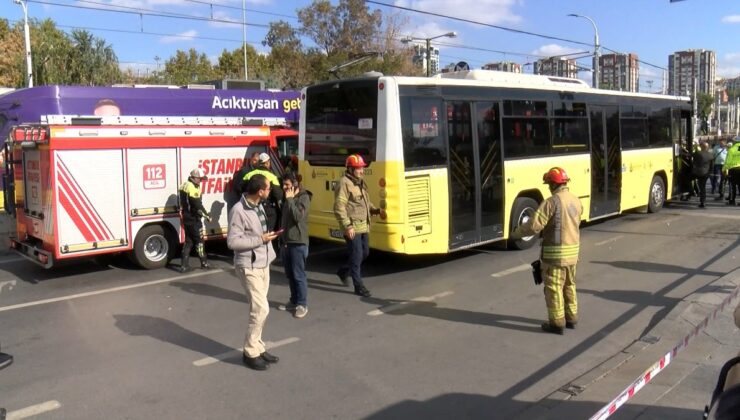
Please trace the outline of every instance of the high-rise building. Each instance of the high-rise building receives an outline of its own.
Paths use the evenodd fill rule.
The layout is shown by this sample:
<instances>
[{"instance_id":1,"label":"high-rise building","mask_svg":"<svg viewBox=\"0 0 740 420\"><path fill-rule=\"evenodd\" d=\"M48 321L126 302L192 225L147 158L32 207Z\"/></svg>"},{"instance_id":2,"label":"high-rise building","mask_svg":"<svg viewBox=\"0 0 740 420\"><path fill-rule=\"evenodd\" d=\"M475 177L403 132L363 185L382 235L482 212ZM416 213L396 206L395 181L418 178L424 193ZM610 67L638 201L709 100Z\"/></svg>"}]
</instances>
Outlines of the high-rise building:
<instances>
[{"instance_id":1,"label":"high-rise building","mask_svg":"<svg viewBox=\"0 0 740 420\"><path fill-rule=\"evenodd\" d=\"M639 92L639 64L637 54L632 53L626 54L614 53L616 54L607 54L599 56L599 87L602 89L608 89L622 91Z\"/></svg>"},{"instance_id":2,"label":"high-rise building","mask_svg":"<svg viewBox=\"0 0 740 420\"><path fill-rule=\"evenodd\" d=\"M502 62L496 62L488 63L482 66L482 70L490 70L507 72L518 73L522 73L522 68L520 64L508 61Z\"/></svg>"},{"instance_id":3,"label":"high-rise building","mask_svg":"<svg viewBox=\"0 0 740 420\"><path fill-rule=\"evenodd\" d=\"M567 59L560 57L549 57L551 58L541 59L536 61L534 67L534 74L556 76L570 78L577 78L577 65L575 60L571 59Z\"/></svg>"},{"instance_id":4,"label":"high-rise building","mask_svg":"<svg viewBox=\"0 0 740 420\"><path fill-rule=\"evenodd\" d=\"M675 95L692 95L694 90L694 83L697 83L696 88L698 93L714 94L715 88L716 64L716 57L714 51L699 49L697 50L692 49L684 51L678 51L669 56L668 69L669 67L668 93Z\"/></svg>"},{"instance_id":5,"label":"high-rise building","mask_svg":"<svg viewBox=\"0 0 740 420\"><path fill-rule=\"evenodd\" d=\"M427 59L426 42L417 42L413 43L413 53L412 62L416 65L422 68L426 75L427 69ZM430 67L429 74L433 75L439 72L439 49L433 46L430 46L429 55Z\"/></svg>"}]
</instances>

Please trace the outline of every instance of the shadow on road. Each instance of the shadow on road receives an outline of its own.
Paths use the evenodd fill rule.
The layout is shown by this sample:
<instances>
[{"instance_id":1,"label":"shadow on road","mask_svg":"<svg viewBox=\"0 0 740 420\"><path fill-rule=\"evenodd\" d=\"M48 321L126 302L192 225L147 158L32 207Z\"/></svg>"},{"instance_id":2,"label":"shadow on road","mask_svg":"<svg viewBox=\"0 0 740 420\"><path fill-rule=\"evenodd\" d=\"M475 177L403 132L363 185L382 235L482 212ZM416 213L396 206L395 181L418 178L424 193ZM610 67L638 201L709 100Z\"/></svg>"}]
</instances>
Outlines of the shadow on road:
<instances>
[{"instance_id":1,"label":"shadow on road","mask_svg":"<svg viewBox=\"0 0 740 420\"><path fill-rule=\"evenodd\" d=\"M536 418L543 414L543 418L553 418L545 411L538 410L523 416L517 416L534 405L532 403L478 394L454 393L449 393L425 401L405 400L385 408L364 418L364 420L379 420L412 419L416 418L428 420L465 419L531 418ZM681 420L700 419L703 413L700 409L693 410L681 408L657 407L630 404L622 407L618 412L617 418L647 418ZM566 401L567 411L558 409L558 415L568 415L561 418L582 419L588 418L603 407L598 403L578 401ZM559 401L551 401L556 405Z\"/></svg>"},{"instance_id":2,"label":"shadow on road","mask_svg":"<svg viewBox=\"0 0 740 420\"><path fill-rule=\"evenodd\" d=\"M229 352L233 352L234 349L211 339L182 327L174 322L162 318L143 315L133 315L117 314L113 316L115 320L115 326L130 336L144 336L149 337L184 348L188 349L194 352L213 357ZM242 366L240 360L227 360L222 362Z\"/></svg>"},{"instance_id":3,"label":"shadow on road","mask_svg":"<svg viewBox=\"0 0 740 420\"><path fill-rule=\"evenodd\" d=\"M617 268L628 269L638 271L657 273L674 273L692 275L690 276L699 275L715 276L719 277L728 274L721 272L701 270L674 265L641 261L589 261L594 264L610 265Z\"/></svg>"}]
</instances>

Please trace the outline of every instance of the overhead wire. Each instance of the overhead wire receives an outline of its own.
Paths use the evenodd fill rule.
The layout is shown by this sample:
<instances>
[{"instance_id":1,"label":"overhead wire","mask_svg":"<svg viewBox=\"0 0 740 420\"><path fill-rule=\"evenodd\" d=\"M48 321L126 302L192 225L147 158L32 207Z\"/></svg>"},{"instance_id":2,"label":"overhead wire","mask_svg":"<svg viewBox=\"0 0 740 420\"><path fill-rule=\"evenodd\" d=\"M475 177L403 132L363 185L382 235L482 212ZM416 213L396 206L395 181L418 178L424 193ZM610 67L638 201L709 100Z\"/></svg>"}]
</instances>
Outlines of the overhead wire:
<instances>
[{"instance_id":1,"label":"overhead wire","mask_svg":"<svg viewBox=\"0 0 740 420\"><path fill-rule=\"evenodd\" d=\"M374 4L396 9L447 19L482 26L498 29L514 33L538 37L546 39L555 40L592 47L595 45L575 40L539 33L512 28L499 25L490 24L470 19L457 17L449 15L421 10L412 8L383 2L375 0L365 0L366 3ZM666 68L638 59L639 62L659 69L666 70ZM600 47L617 54L622 54L621 52L602 46Z\"/></svg>"}]
</instances>

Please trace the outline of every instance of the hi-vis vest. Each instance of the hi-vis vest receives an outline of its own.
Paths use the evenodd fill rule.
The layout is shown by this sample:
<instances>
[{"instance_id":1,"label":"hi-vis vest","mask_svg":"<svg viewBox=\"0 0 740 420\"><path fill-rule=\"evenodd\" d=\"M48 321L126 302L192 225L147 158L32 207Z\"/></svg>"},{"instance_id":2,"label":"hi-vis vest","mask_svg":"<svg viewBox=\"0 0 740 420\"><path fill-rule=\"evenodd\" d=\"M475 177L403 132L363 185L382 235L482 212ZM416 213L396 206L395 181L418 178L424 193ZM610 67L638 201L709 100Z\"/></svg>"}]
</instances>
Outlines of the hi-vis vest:
<instances>
[{"instance_id":1,"label":"hi-vis vest","mask_svg":"<svg viewBox=\"0 0 740 420\"><path fill-rule=\"evenodd\" d=\"M532 218L518 229L525 236L532 235L542 231L542 239L541 260L545 263L560 266L575 265L578 261L580 236L579 231L579 226L583 209L579 199L571 193L567 187L561 186L553 192L552 196L547 199L541 204Z\"/></svg>"}]
</instances>

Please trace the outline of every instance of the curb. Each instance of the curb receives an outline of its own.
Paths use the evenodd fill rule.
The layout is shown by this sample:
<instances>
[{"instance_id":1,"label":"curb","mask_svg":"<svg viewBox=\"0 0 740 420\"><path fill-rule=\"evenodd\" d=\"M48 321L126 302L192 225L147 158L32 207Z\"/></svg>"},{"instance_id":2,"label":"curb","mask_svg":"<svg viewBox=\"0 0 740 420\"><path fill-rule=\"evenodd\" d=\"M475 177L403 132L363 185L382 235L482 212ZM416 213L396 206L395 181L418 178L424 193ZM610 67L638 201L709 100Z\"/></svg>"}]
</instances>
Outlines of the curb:
<instances>
[{"instance_id":1,"label":"curb","mask_svg":"<svg viewBox=\"0 0 740 420\"><path fill-rule=\"evenodd\" d=\"M543 419L547 418L564 403L573 399L638 356L645 356L649 353L655 353L656 360L678 341L684 338L687 332L699 324L731 293L740 286L740 267L732 271L688 296L680 302L660 321L646 334L603 362L548 395L528 408L517 414L515 418L530 419ZM701 290L716 290L707 293ZM602 403L607 404L609 400Z\"/></svg>"}]
</instances>

